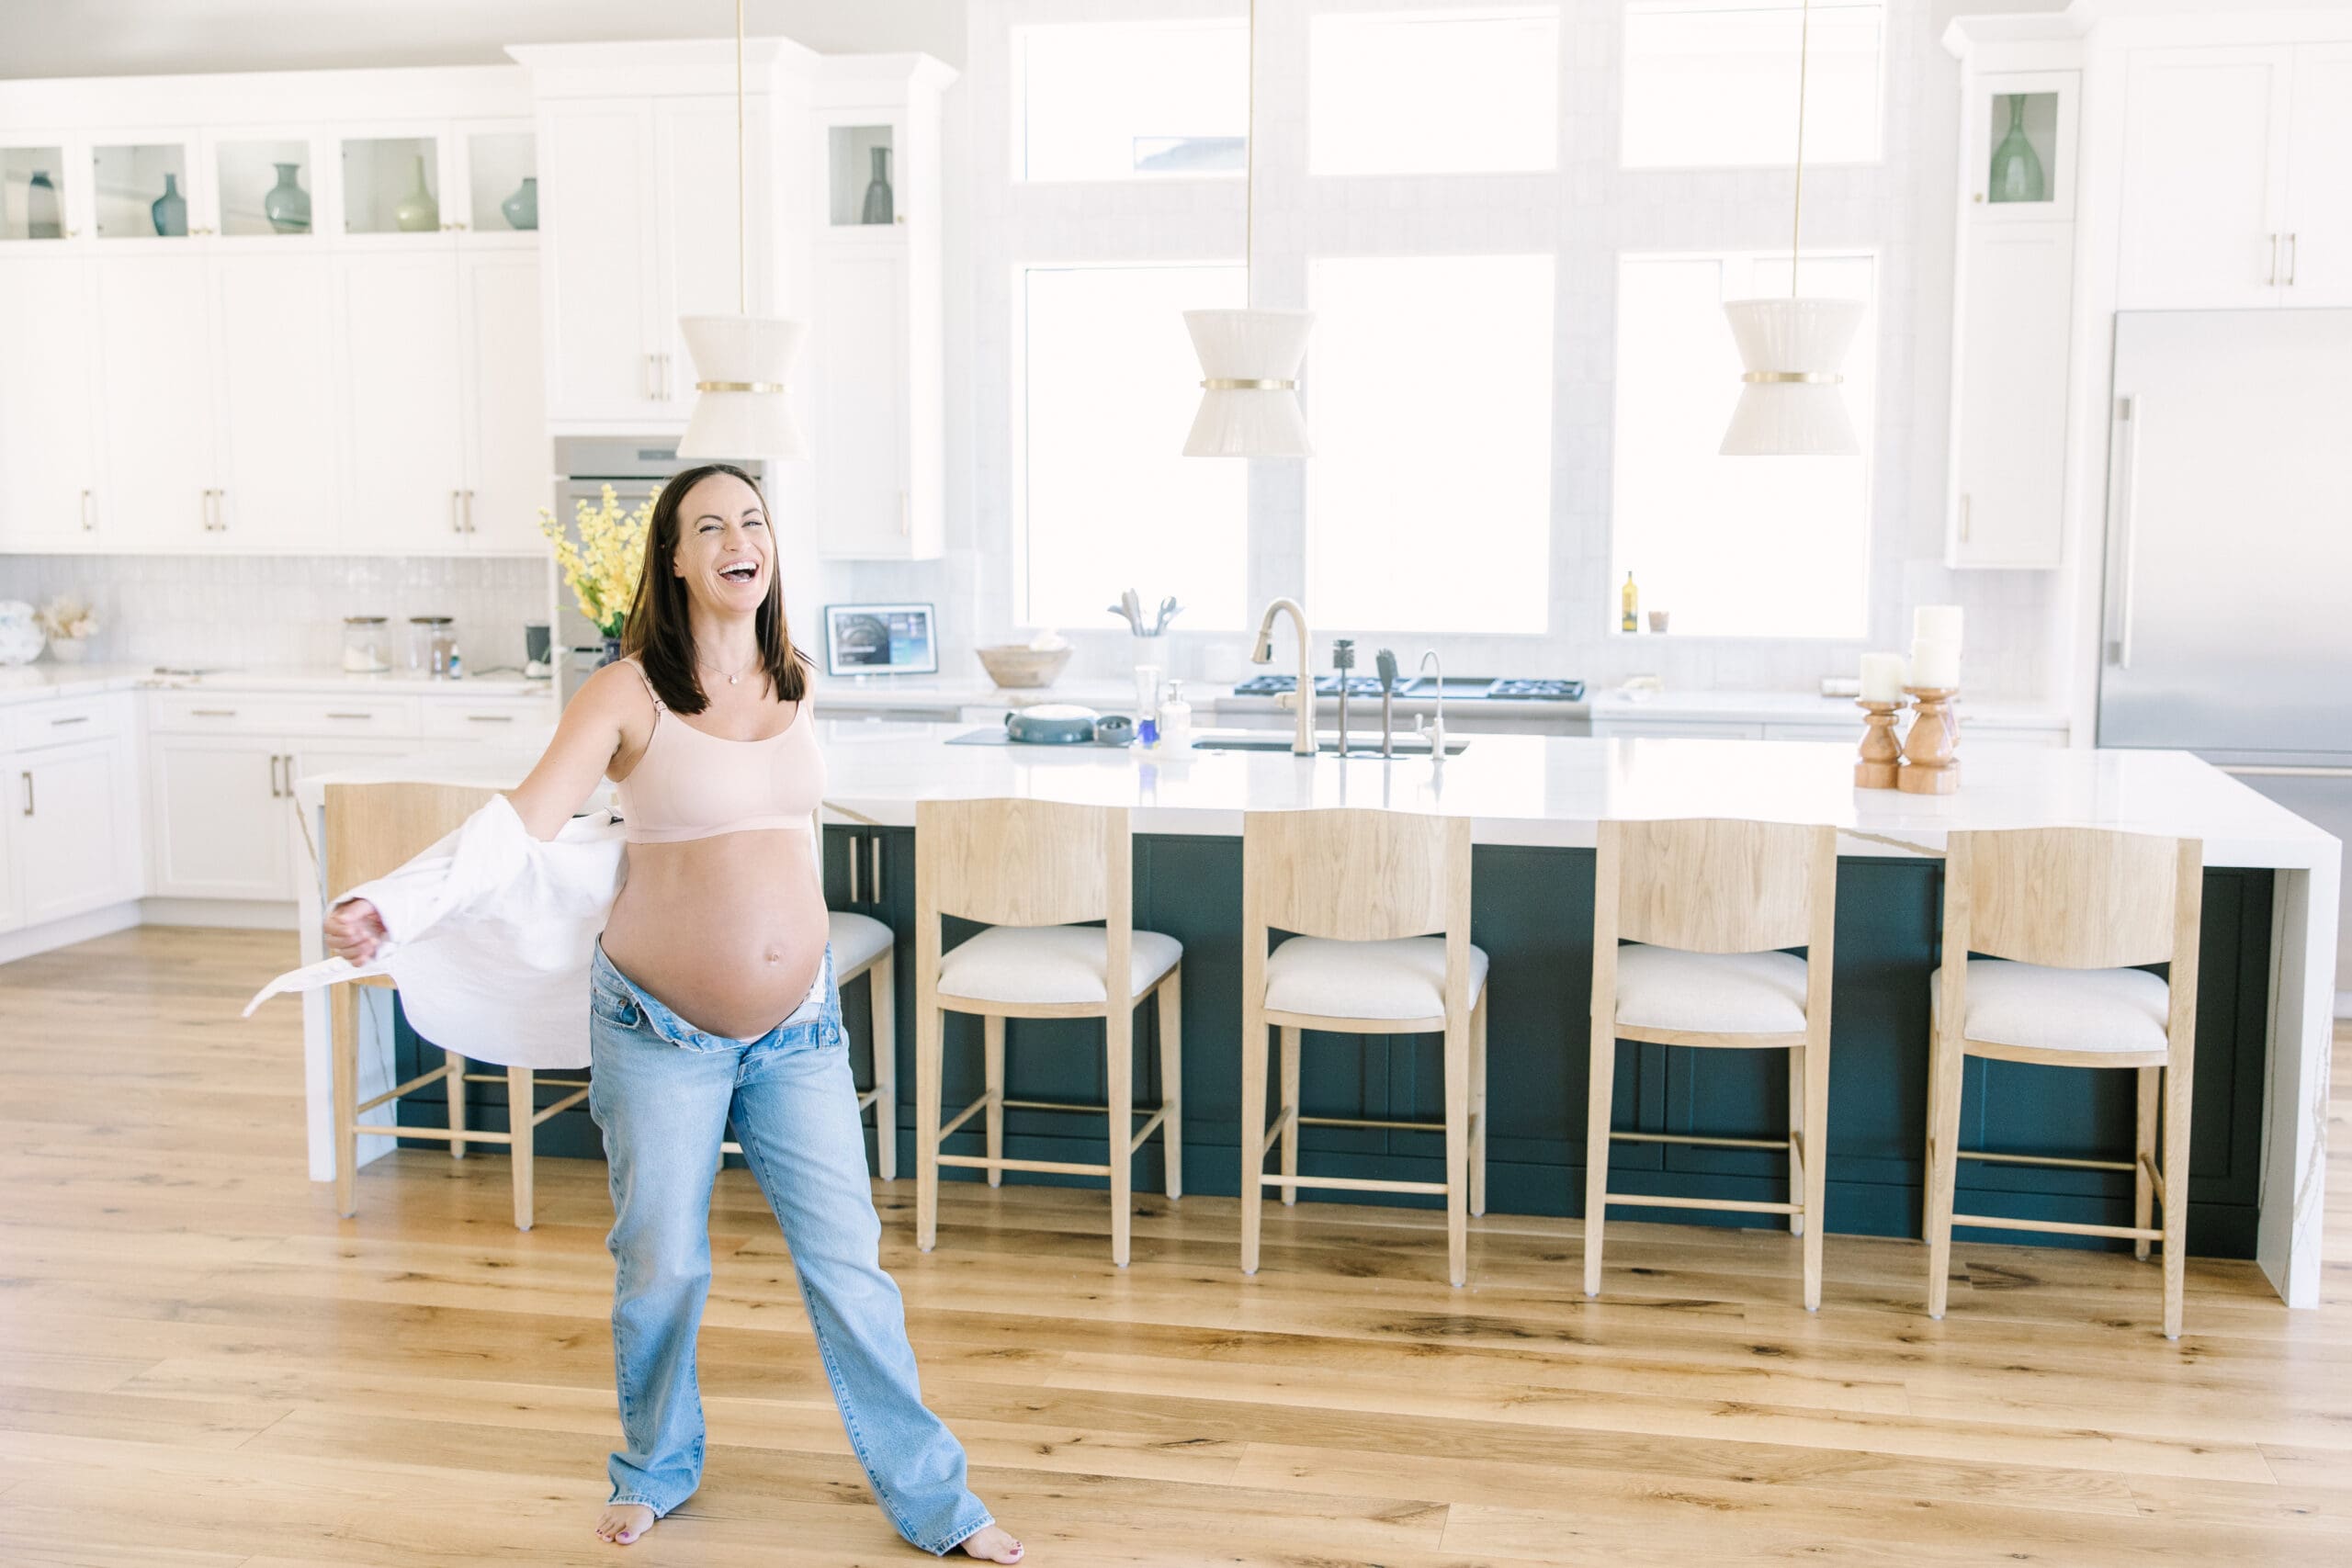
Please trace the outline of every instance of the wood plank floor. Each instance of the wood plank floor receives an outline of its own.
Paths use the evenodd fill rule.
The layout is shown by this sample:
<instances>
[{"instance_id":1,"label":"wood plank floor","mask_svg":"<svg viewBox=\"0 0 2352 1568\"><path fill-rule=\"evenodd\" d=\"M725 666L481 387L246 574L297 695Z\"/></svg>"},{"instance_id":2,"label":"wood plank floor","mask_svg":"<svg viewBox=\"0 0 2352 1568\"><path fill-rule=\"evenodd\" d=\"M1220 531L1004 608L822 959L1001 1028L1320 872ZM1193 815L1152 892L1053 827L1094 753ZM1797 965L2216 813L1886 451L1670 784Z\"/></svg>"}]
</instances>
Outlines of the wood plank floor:
<instances>
[{"instance_id":1,"label":"wood plank floor","mask_svg":"<svg viewBox=\"0 0 2352 1568\"><path fill-rule=\"evenodd\" d=\"M1579 1295L1576 1222L1496 1216L1473 1224L1471 1288L1446 1288L1442 1228L1427 1213L1309 1204L1269 1211L1264 1272L1240 1278L1232 1200L1142 1201L1130 1270L1110 1267L1101 1193L950 1184L935 1254L911 1247L912 1181L880 1187L887 1264L904 1287L929 1398L970 1447L975 1483L1042 1565L1203 1564L1465 1568L1475 1563L2352 1563L2352 1036L2338 1035L2324 1308L2289 1314L2251 1264L2192 1261L2184 1339L2161 1339L2158 1270L2123 1257L1957 1243L1951 1317L1927 1320L1918 1244L1831 1235L1822 1313L1798 1306L1796 1245L1784 1235L1614 1223L1605 1298ZM286 934L144 929L0 968L0 1562L64 1568L613 1563L590 1530L613 1438L602 1165L543 1162L537 1229L512 1229L504 1157L401 1153L365 1171L356 1222L304 1178L298 1010L235 1017L256 981L295 961ZM868 1500L829 1400L779 1236L742 1172L725 1174L712 1224L717 1271L701 1349L713 1444L700 1495L617 1561L715 1568L914 1562Z\"/></svg>"}]
</instances>

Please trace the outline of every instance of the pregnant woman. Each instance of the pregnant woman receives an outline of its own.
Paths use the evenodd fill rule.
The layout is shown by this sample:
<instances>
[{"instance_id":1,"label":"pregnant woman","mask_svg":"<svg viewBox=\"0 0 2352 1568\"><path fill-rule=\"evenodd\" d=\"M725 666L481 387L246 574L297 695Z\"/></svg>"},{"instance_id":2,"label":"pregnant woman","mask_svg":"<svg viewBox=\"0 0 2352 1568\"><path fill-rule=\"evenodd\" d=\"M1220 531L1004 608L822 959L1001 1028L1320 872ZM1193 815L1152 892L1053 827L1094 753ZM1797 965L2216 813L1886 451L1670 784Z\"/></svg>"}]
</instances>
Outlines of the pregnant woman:
<instances>
[{"instance_id":1,"label":"pregnant woman","mask_svg":"<svg viewBox=\"0 0 2352 1568\"><path fill-rule=\"evenodd\" d=\"M653 511L643 573L626 623L628 657L597 672L571 701L550 746L509 801L531 836L552 840L605 775L616 781L628 848L626 878L591 964L592 1111L605 1140L616 1221L607 1241L617 1268L612 1325L625 1449L609 1458L613 1495L595 1529L603 1539L628 1545L696 1491L706 1448L695 1345L710 1277L708 1209L724 1128L731 1118L751 1167L784 1231L837 1407L875 1494L899 1532L919 1548L1010 1564L1023 1552L967 1487L962 1447L922 1402L899 1289L878 1265L878 1229L831 966L813 828L825 778L809 718L805 661L790 642L764 502L742 469L715 464L681 473L667 484ZM360 898L340 905L326 921L331 952L364 963L386 935L376 908Z\"/></svg>"}]
</instances>

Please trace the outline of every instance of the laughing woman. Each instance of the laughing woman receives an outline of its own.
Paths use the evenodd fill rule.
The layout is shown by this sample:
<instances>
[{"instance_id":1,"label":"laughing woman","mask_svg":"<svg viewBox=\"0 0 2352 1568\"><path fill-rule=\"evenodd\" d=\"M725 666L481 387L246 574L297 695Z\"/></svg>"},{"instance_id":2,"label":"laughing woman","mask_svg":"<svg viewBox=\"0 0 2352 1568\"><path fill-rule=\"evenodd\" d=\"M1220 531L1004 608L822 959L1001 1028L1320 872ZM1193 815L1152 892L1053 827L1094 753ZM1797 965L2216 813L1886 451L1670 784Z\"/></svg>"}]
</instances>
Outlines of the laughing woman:
<instances>
[{"instance_id":1,"label":"laughing woman","mask_svg":"<svg viewBox=\"0 0 2352 1568\"><path fill-rule=\"evenodd\" d=\"M626 878L592 964L592 1111L605 1145L616 1221L607 1242L617 1267L612 1326L624 1449L609 1458L612 1496L595 1528L603 1539L628 1545L696 1491L706 1446L694 1348L710 1278L708 1210L724 1129L730 1120L788 1244L821 1358L852 1444L880 1504L904 1539L925 1551L1016 1563L1023 1551L967 1487L963 1449L922 1401L899 1290L878 1265L878 1228L831 965L812 823L825 778L809 716L805 663L788 637L774 542L761 494L742 469L713 464L672 479L653 510L644 572L626 622L628 657L593 676L568 706L549 748L509 800L532 836L551 840L605 775L616 781L628 846ZM355 899L329 918L329 945L339 955L364 962L385 934L376 909Z\"/></svg>"}]
</instances>

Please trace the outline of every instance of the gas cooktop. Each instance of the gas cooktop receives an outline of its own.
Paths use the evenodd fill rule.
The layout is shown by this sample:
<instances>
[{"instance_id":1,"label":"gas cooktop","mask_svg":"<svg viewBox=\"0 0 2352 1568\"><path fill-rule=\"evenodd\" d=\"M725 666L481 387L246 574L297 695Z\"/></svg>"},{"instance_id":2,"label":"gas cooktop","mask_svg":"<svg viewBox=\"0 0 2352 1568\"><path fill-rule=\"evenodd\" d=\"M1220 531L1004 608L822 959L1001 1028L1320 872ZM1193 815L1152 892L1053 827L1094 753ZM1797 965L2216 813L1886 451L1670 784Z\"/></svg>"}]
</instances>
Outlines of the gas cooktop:
<instances>
[{"instance_id":1,"label":"gas cooktop","mask_svg":"<svg viewBox=\"0 0 2352 1568\"><path fill-rule=\"evenodd\" d=\"M1442 695L1454 700L1521 700L1579 701L1585 696L1585 682L1575 679L1445 677ZM1262 674L1238 682L1233 689L1236 696L1268 696L1294 691L1297 679L1292 675ZM1437 682L1423 676L1399 682L1395 694L1401 696L1426 697L1437 695ZM1346 679L1349 696L1379 698L1380 687L1376 676L1351 675ZM1337 696L1341 678L1334 673L1317 676L1314 686L1317 696Z\"/></svg>"}]
</instances>

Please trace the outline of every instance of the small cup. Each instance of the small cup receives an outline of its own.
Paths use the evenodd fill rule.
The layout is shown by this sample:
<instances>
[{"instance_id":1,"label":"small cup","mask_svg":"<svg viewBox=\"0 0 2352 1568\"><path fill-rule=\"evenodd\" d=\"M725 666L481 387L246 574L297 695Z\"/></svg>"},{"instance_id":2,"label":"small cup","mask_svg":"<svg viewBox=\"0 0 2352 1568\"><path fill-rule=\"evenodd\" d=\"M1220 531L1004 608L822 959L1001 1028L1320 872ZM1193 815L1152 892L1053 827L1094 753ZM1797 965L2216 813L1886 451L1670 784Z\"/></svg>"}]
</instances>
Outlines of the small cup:
<instances>
[{"instance_id":1,"label":"small cup","mask_svg":"<svg viewBox=\"0 0 2352 1568\"><path fill-rule=\"evenodd\" d=\"M1094 738L1099 742L1112 744L1127 744L1136 737L1136 723L1127 716L1114 713L1098 716L1094 724Z\"/></svg>"},{"instance_id":2,"label":"small cup","mask_svg":"<svg viewBox=\"0 0 2352 1568\"><path fill-rule=\"evenodd\" d=\"M1652 609L1647 612L1648 626L1650 632L1654 634L1664 634L1668 631L1670 612L1663 609Z\"/></svg>"}]
</instances>

